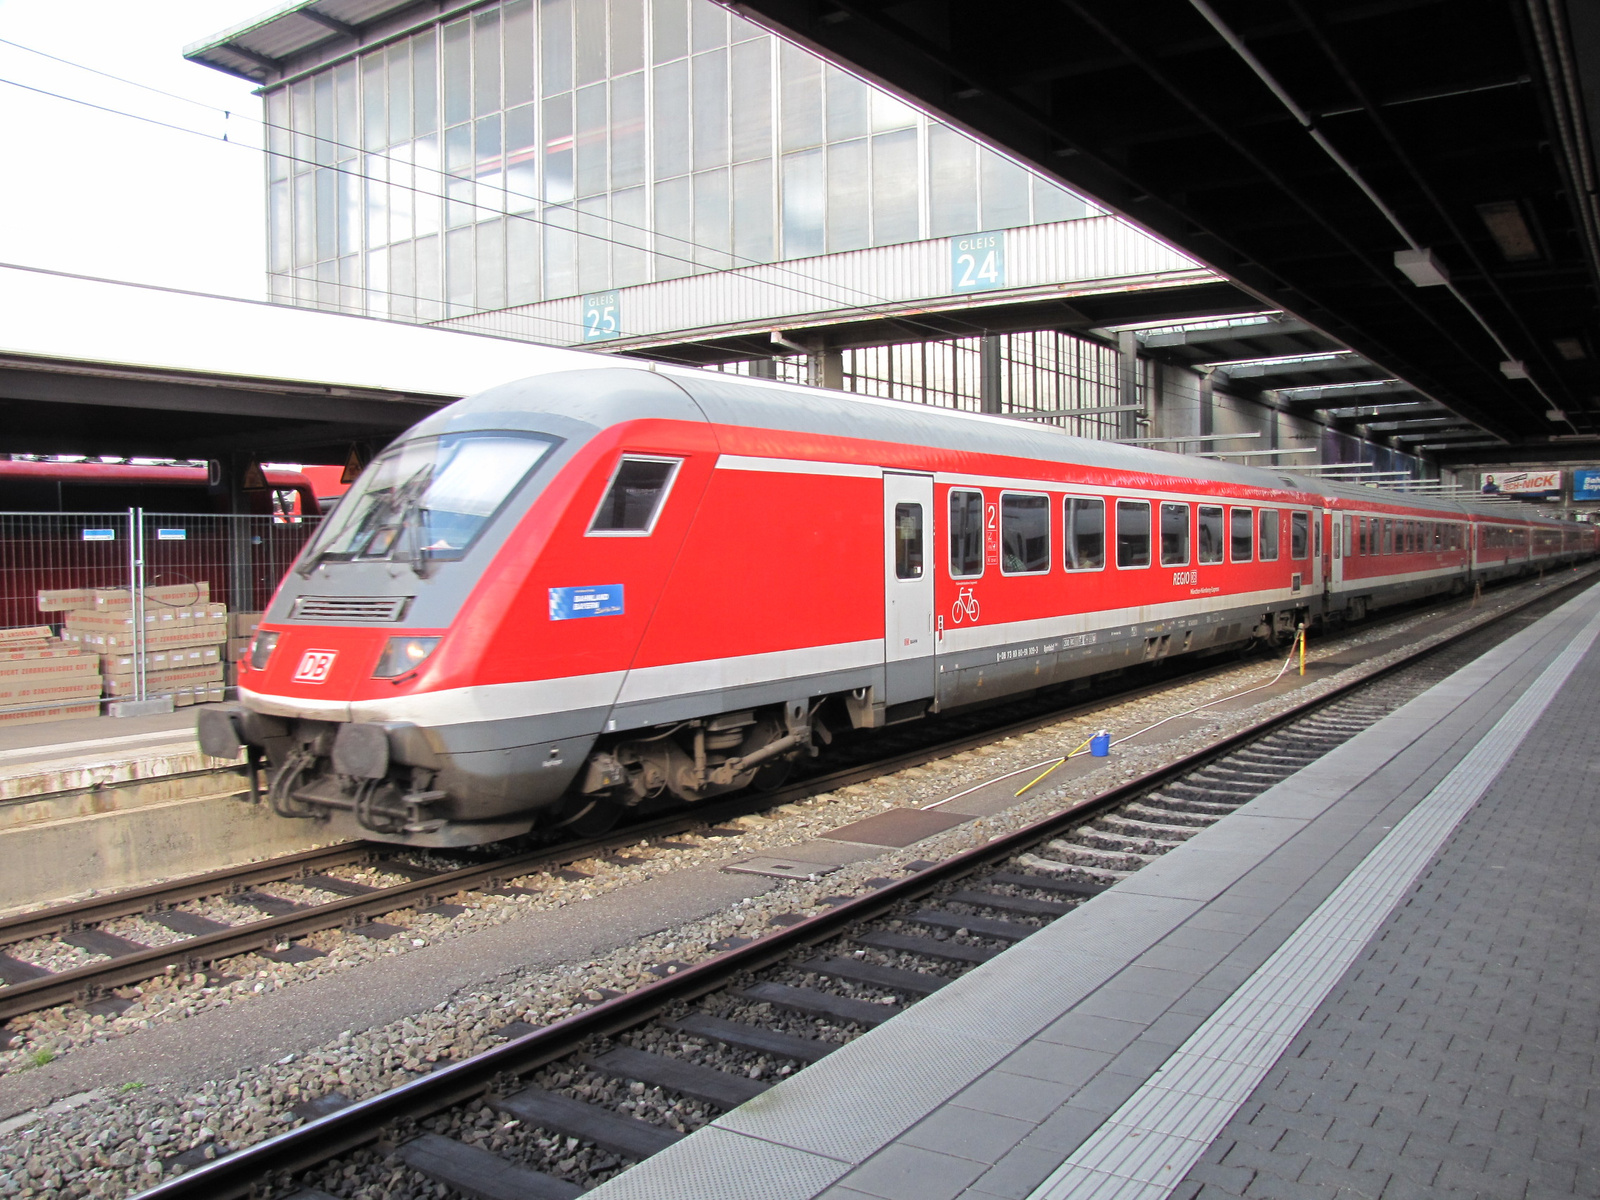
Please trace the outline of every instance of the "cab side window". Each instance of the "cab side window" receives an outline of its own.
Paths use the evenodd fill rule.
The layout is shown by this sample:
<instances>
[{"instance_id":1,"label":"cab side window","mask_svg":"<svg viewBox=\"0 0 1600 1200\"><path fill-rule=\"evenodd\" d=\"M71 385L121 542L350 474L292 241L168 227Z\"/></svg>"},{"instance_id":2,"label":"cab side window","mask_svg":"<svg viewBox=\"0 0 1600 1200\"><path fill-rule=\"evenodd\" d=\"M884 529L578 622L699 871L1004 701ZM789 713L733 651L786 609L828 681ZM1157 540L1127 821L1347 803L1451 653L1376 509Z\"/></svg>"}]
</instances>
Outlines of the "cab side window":
<instances>
[{"instance_id":1,"label":"cab side window","mask_svg":"<svg viewBox=\"0 0 1600 1200\"><path fill-rule=\"evenodd\" d=\"M681 464L681 459L634 456L624 456L619 463L587 531L591 535L623 535L646 536L651 532Z\"/></svg>"}]
</instances>

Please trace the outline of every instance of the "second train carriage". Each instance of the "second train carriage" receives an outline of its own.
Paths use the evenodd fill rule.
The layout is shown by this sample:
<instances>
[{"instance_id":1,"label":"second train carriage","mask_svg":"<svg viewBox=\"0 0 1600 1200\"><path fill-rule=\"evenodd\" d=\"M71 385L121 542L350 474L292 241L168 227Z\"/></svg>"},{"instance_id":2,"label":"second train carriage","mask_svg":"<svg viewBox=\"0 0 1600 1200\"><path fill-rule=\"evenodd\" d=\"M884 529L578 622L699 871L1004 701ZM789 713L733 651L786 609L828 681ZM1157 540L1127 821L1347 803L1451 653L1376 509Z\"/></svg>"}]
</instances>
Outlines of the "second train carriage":
<instances>
[{"instance_id":1,"label":"second train carriage","mask_svg":"<svg viewBox=\"0 0 1600 1200\"><path fill-rule=\"evenodd\" d=\"M1464 585L1478 565L1470 525L1524 531L1526 555L1497 563L1501 571L1593 550L1525 538L1540 522L1471 513L1456 505L1321 483L1302 476L1081 439L1015 421L686 370L621 367L552 373L491 389L429 417L373 462L302 557L268 610L240 679L241 706L202 715L202 741L215 753L244 743L267 764L268 789L279 811L331 819L343 833L427 846L490 842L553 823L603 823L629 807L687 802L746 786L785 759L811 752L842 724L869 729L1090 676L1142 661L1289 636L1297 625Z\"/></svg>"}]
</instances>

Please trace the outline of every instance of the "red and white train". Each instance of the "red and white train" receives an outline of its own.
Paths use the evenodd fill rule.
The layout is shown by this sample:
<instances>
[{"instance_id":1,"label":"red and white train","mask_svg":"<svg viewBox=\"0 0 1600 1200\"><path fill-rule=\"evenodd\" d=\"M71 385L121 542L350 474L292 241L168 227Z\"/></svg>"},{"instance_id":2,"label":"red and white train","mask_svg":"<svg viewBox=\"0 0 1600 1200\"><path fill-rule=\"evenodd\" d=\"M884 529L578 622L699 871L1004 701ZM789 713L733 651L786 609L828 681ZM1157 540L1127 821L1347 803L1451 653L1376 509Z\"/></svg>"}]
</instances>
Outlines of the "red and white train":
<instances>
[{"instance_id":1,"label":"red and white train","mask_svg":"<svg viewBox=\"0 0 1600 1200\"><path fill-rule=\"evenodd\" d=\"M475 845L554 825L600 826L628 808L688 802L745 786L845 727L872 728L1056 685L1143 661L1288 636L1299 623L1358 617L1379 607L1595 554L1597 530L1507 504L1466 506L1065 435L1026 423L692 370L621 366L554 372L495 388L451 406L409 431L366 470L281 586L240 675L240 706L201 713L201 740L211 754L250 746L279 812L330 818L343 833L417 845Z\"/></svg>"}]
</instances>

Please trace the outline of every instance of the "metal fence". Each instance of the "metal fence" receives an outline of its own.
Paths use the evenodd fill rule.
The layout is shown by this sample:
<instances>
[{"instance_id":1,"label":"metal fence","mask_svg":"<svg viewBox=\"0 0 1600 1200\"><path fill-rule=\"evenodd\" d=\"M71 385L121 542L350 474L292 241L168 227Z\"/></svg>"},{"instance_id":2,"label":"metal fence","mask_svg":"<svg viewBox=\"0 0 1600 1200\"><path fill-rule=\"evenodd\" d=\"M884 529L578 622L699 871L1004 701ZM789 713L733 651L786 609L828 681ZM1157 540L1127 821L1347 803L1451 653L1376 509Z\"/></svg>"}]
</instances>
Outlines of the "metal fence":
<instances>
[{"instance_id":1,"label":"metal fence","mask_svg":"<svg viewBox=\"0 0 1600 1200\"><path fill-rule=\"evenodd\" d=\"M294 518L244 515L159 513L130 509L115 513L52 513L0 512L0 628L49 625L59 633L67 615L62 611L40 611L39 592L48 590L125 589L132 596L135 630L143 630L148 588L204 584L210 601L225 603L229 613L261 611L320 522L320 517ZM135 655L141 665L133 698L145 699L142 646Z\"/></svg>"}]
</instances>

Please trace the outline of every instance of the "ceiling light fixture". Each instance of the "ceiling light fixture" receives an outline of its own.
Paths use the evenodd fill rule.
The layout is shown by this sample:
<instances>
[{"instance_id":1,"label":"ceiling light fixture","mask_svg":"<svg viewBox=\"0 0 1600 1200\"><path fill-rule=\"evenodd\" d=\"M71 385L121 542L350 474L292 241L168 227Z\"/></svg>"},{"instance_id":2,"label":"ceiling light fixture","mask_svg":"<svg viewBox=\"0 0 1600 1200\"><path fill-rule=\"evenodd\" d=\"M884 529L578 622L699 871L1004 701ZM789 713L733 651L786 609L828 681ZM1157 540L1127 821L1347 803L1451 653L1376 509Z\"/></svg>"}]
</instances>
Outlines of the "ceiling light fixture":
<instances>
[{"instance_id":1,"label":"ceiling light fixture","mask_svg":"<svg viewBox=\"0 0 1600 1200\"><path fill-rule=\"evenodd\" d=\"M1394 255L1395 266L1417 287L1446 286L1450 281L1448 271L1429 248L1396 251Z\"/></svg>"},{"instance_id":2,"label":"ceiling light fixture","mask_svg":"<svg viewBox=\"0 0 1600 1200\"><path fill-rule=\"evenodd\" d=\"M1507 378L1513 380L1529 378L1524 362L1520 360L1504 360L1499 365L1500 372Z\"/></svg>"},{"instance_id":3,"label":"ceiling light fixture","mask_svg":"<svg viewBox=\"0 0 1600 1200\"><path fill-rule=\"evenodd\" d=\"M1476 210L1507 262L1525 262L1541 258L1541 253L1518 203L1512 199L1476 205Z\"/></svg>"},{"instance_id":4,"label":"ceiling light fixture","mask_svg":"<svg viewBox=\"0 0 1600 1200\"><path fill-rule=\"evenodd\" d=\"M1587 357L1586 350L1581 339L1574 337L1554 339L1553 345L1563 359L1570 361L1578 361Z\"/></svg>"}]
</instances>

